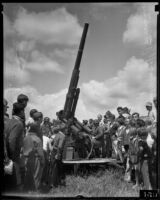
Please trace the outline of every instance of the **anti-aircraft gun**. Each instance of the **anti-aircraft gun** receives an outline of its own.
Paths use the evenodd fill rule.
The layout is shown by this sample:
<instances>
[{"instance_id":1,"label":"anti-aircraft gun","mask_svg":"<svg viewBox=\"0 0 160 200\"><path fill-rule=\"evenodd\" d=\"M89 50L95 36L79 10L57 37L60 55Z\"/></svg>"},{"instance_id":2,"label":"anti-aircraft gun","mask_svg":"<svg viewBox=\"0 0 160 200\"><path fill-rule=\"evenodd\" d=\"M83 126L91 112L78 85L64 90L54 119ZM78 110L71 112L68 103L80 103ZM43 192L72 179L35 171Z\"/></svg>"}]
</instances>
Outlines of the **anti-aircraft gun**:
<instances>
[{"instance_id":1,"label":"anti-aircraft gun","mask_svg":"<svg viewBox=\"0 0 160 200\"><path fill-rule=\"evenodd\" d=\"M89 135L92 131L87 127L85 126L79 121L75 118L75 112L80 92L80 88L77 88L78 84L80 69L79 71L82 56L84 47L85 41L87 34L89 24L85 23L80 43L76 60L74 68L72 74L68 91L66 97L64 108L64 109L56 113L58 117L63 123L68 124L69 129L68 129L72 134L72 140L74 137L74 143L73 147L74 151L78 152L78 154L74 154L74 158L86 158L90 152L91 148L91 143Z\"/></svg>"}]
</instances>

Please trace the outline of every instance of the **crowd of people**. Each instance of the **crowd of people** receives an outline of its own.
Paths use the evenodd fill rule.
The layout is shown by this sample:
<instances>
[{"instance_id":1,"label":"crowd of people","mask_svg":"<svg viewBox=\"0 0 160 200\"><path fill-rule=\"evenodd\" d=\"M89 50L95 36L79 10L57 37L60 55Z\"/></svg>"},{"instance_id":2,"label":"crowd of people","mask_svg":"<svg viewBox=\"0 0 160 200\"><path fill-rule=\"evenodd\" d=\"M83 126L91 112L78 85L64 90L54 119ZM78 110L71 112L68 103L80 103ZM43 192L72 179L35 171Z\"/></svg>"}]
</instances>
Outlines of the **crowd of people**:
<instances>
[{"instance_id":1,"label":"crowd of people","mask_svg":"<svg viewBox=\"0 0 160 200\"><path fill-rule=\"evenodd\" d=\"M39 111L35 108L30 110L30 116L26 121L25 110L29 99L25 94L20 94L17 98L17 102L13 103L12 114L12 118L7 114L8 104L6 99L3 100L4 108L4 178L5 182L4 187L4 191L15 191L19 192L28 191L34 191L43 192L47 188L56 187L59 185L65 185L65 177L64 168L62 160L64 155L64 148L67 138L69 129L67 123L63 123L59 118L51 120L49 117L43 117L43 113ZM127 107L117 107L118 117L109 111L107 111L103 117L100 113L96 119L83 120L83 126L90 130L88 134L91 141L91 147L88 151L88 159L95 158L114 158L123 163L125 170L124 180L130 182L135 181L134 187L143 187L143 189L156 189L156 140L157 136L156 129L157 126L156 117L152 110L152 102L148 102L146 104L147 113L145 117L136 112L132 113ZM80 145L78 148L79 157L83 157L83 149ZM154 97L153 102L156 110L157 108L157 101Z\"/></svg>"}]
</instances>

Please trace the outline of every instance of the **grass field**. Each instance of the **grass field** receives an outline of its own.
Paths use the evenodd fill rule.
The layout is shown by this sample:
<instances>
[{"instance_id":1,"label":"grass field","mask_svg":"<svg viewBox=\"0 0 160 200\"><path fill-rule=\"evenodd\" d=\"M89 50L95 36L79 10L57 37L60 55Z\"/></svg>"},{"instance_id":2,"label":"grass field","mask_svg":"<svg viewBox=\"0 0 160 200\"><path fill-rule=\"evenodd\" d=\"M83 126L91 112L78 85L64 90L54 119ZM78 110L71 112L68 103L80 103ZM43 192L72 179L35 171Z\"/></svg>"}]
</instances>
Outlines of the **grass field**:
<instances>
[{"instance_id":1,"label":"grass field","mask_svg":"<svg viewBox=\"0 0 160 200\"><path fill-rule=\"evenodd\" d=\"M87 172L84 168L81 172L80 170L77 176L75 176L71 170L69 173L67 171L66 180L66 186L60 186L56 188L52 188L48 193L42 194L35 192L26 193L20 194L8 194L6 195L13 196L18 196L30 198L39 197L74 197L78 195L82 195L85 197L138 197L139 195L139 191L132 189L133 183L128 183L123 180L124 174L124 170L118 168L112 167L102 168L96 167L96 169L94 168L90 168L92 169Z\"/></svg>"},{"instance_id":2,"label":"grass field","mask_svg":"<svg viewBox=\"0 0 160 200\"><path fill-rule=\"evenodd\" d=\"M117 169L109 168L107 169L101 169L94 171L89 174L86 174L82 176L80 175L75 176L72 174L66 176L66 186L61 186L57 188L53 188L50 192L50 194L56 197L74 197L78 195L82 195L86 197L137 197L139 196L139 192L134 189L132 189L133 183L127 183L123 180L124 174L124 173L121 169Z\"/></svg>"}]
</instances>

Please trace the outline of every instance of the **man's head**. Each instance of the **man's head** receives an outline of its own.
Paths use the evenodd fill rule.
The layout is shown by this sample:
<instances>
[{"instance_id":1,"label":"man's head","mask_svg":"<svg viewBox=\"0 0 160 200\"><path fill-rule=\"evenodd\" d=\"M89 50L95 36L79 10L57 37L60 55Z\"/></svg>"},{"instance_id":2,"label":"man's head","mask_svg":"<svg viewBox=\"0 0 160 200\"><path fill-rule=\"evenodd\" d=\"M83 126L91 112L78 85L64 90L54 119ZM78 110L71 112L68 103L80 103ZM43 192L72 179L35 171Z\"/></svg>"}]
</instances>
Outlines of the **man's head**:
<instances>
[{"instance_id":1,"label":"man's head","mask_svg":"<svg viewBox=\"0 0 160 200\"><path fill-rule=\"evenodd\" d=\"M25 107L26 107L29 100L29 99L26 95L22 94L20 94L19 96L18 94L17 101L17 102L23 105L25 109Z\"/></svg>"},{"instance_id":2,"label":"man's head","mask_svg":"<svg viewBox=\"0 0 160 200\"><path fill-rule=\"evenodd\" d=\"M147 102L146 105L146 109L149 111L153 110L152 109L152 103L151 102Z\"/></svg>"},{"instance_id":3,"label":"man's head","mask_svg":"<svg viewBox=\"0 0 160 200\"><path fill-rule=\"evenodd\" d=\"M129 116L127 116L124 121L126 126L127 126L131 123L130 122L131 117Z\"/></svg>"},{"instance_id":4,"label":"man's head","mask_svg":"<svg viewBox=\"0 0 160 200\"><path fill-rule=\"evenodd\" d=\"M140 139L141 138L143 140L145 140L146 139L148 135L148 131L147 130L145 127L142 127L137 129L137 133Z\"/></svg>"},{"instance_id":5,"label":"man's head","mask_svg":"<svg viewBox=\"0 0 160 200\"><path fill-rule=\"evenodd\" d=\"M123 113L123 108L122 107L118 107L117 110L118 114L121 116Z\"/></svg>"},{"instance_id":6,"label":"man's head","mask_svg":"<svg viewBox=\"0 0 160 200\"><path fill-rule=\"evenodd\" d=\"M46 124L50 123L50 118L49 117L45 117L43 121L44 121L44 124Z\"/></svg>"},{"instance_id":7,"label":"man's head","mask_svg":"<svg viewBox=\"0 0 160 200\"><path fill-rule=\"evenodd\" d=\"M37 109L31 109L30 112L30 117L33 118L33 114L36 112L38 112Z\"/></svg>"},{"instance_id":8,"label":"man's head","mask_svg":"<svg viewBox=\"0 0 160 200\"><path fill-rule=\"evenodd\" d=\"M94 119L93 121L93 119L89 119L89 124L93 124Z\"/></svg>"},{"instance_id":9,"label":"man's head","mask_svg":"<svg viewBox=\"0 0 160 200\"><path fill-rule=\"evenodd\" d=\"M120 126L125 125L125 120L122 118L118 118L117 121L119 125Z\"/></svg>"},{"instance_id":10,"label":"man's head","mask_svg":"<svg viewBox=\"0 0 160 200\"><path fill-rule=\"evenodd\" d=\"M88 120L83 120L83 125L87 125L88 124Z\"/></svg>"},{"instance_id":11,"label":"man's head","mask_svg":"<svg viewBox=\"0 0 160 200\"><path fill-rule=\"evenodd\" d=\"M99 126L99 121L100 120L96 119L94 121L94 126L97 126L95 127Z\"/></svg>"},{"instance_id":12,"label":"man's head","mask_svg":"<svg viewBox=\"0 0 160 200\"><path fill-rule=\"evenodd\" d=\"M9 109L8 103L9 102L5 99L3 99L3 108L4 114L6 114L8 107Z\"/></svg>"},{"instance_id":13,"label":"man's head","mask_svg":"<svg viewBox=\"0 0 160 200\"><path fill-rule=\"evenodd\" d=\"M104 118L103 121L104 124L107 124L108 123L108 119L106 118Z\"/></svg>"},{"instance_id":14,"label":"man's head","mask_svg":"<svg viewBox=\"0 0 160 200\"><path fill-rule=\"evenodd\" d=\"M132 118L133 119L130 119L129 125L132 127L136 127L136 120Z\"/></svg>"},{"instance_id":15,"label":"man's head","mask_svg":"<svg viewBox=\"0 0 160 200\"><path fill-rule=\"evenodd\" d=\"M13 105L13 110L12 111L13 115L15 115L21 117L21 116L23 113L23 109L24 109L23 105L17 102L16 101Z\"/></svg>"},{"instance_id":16,"label":"man's head","mask_svg":"<svg viewBox=\"0 0 160 200\"><path fill-rule=\"evenodd\" d=\"M123 108L123 113L130 114L130 110L126 107Z\"/></svg>"},{"instance_id":17,"label":"man's head","mask_svg":"<svg viewBox=\"0 0 160 200\"><path fill-rule=\"evenodd\" d=\"M135 112L132 114L132 118L136 121L138 118L139 120L139 113Z\"/></svg>"},{"instance_id":18,"label":"man's head","mask_svg":"<svg viewBox=\"0 0 160 200\"><path fill-rule=\"evenodd\" d=\"M42 112L36 112L33 114L33 118L36 123L41 124L43 120L43 116Z\"/></svg>"},{"instance_id":19,"label":"man's head","mask_svg":"<svg viewBox=\"0 0 160 200\"><path fill-rule=\"evenodd\" d=\"M109 110L105 113L104 118L110 118L110 117L112 114Z\"/></svg>"},{"instance_id":20,"label":"man's head","mask_svg":"<svg viewBox=\"0 0 160 200\"><path fill-rule=\"evenodd\" d=\"M111 122L115 121L115 115L113 114L111 114L109 118L109 119Z\"/></svg>"},{"instance_id":21,"label":"man's head","mask_svg":"<svg viewBox=\"0 0 160 200\"><path fill-rule=\"evenodd\" d=\"M99 121L100 123L102 119L102 115L100 114L98 114L97 118Z\"/></svg>"},{"instance_id":22,"label":"man's head","mask_svg":"<svg viewBox=\"0 0 160 200\"><path fill-rule=\"evenodd\" d=\"M138 128L146 126L145 125L145 121L141 119L137 119L136 122L137 129Z\"/></svg>"}]
</instances>

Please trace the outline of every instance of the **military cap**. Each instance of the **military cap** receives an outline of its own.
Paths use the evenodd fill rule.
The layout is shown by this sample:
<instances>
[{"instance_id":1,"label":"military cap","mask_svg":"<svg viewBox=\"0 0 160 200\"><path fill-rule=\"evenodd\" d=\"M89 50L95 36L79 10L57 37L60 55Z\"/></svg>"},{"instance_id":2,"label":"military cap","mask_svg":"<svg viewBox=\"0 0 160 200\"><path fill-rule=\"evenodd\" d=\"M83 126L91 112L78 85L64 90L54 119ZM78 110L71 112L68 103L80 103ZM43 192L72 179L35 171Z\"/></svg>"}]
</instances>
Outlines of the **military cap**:
<instances>
[{"instance_id":1,"label":"military cap","mask_svg":"<svg viewBox=\"0 0 160 200\"><path fill-rule=\"evenodd\" d=\"M13 105L13 114L17 114L24 110L24 109L23 105L17 102L16 101Z\"/></svg>"},{"instance_id":2,"label":"military cap","mask_svg":"<svg viewBox=\"0 0 160 200\"><path fill-rule=\"evenodd\" d=\"M146 105L147 106L152 107L152 103L151 102L147 102Z\"/></svg>"},{"instance_id":3,"label":"military cap","mask_svg":"<svg viewBox=\"0 0 160 200\"><path fill-rule=\"evenodd\" d=\"M18 94L17 101L20 102L21 102L25 100L26 101L30 100L29 99L26 95L22 94L20 94L19 96Z\"/></svg>"},{"instance_id":4,"label":"military cap","mask_svg":"<svg viewBox=\"0 0 160 200\"><path fill-rule=\"evenodd\" d=\"M43 116L42 112L36 112L34 113L33 114L33 118L34 120L38 120L38 119L43 117Z\"/></svg>"},{"instance_id":5,"label":"military cap","mask_svg":"<svg viewBox=\"0 0 160 200\"><path fill-rule=\"evenodd\" d=\"M9 108L8 103L9 102L5 99L3 99L3 106L7 106L5 107Z\"/></svg>"},{"instance_id":6,"label":"military cap","mask_svg":"<svg viewBox=\"0 0 160 200\"><path fill-rule=\"evenodd\" d=\"M31 108L30 113L31 118L35 112L38 112L37 109L32 109Z\"/></svg>"}]
</instances>

